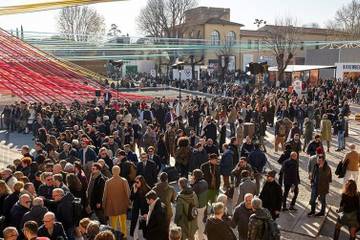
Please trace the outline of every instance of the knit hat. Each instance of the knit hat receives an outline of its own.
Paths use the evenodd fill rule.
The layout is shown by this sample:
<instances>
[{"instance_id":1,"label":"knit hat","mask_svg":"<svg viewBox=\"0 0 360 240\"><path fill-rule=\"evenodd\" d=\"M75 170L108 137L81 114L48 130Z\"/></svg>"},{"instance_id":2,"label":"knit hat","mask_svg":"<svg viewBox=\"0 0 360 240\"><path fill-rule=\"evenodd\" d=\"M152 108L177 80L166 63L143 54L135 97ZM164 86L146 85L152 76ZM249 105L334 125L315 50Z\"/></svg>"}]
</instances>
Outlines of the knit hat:
<instances>
[{"instance_id":1,"label":"knit hat","mask_svg":"<svg viewBox=\"0 0 360 240\"><path fill-rule=\"evenodd\" d=\"M318 147L317 149L316 147L316 153L317 155L321 155L324 154L324 151L322 147Z\"/></svg>"}]
</instances>

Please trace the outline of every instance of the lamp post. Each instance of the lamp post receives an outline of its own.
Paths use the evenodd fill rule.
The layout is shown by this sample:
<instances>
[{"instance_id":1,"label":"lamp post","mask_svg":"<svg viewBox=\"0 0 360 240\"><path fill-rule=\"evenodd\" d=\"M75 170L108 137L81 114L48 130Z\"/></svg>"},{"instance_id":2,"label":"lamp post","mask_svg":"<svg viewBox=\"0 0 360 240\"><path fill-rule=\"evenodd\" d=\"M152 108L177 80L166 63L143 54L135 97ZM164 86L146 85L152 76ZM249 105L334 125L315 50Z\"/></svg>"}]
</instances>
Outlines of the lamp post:
<instances>
[{"instance_id":1,"label":"lamp post","mask_svg":"<svg viewBox=\"0 0 360 240\"><path fill-rule=\"evenodd\" d=\"M180 81L179 90L179 104L181 101L181 90L182 84L181 73L182 71L180 67L179 70L179 77Z\"/></svg>"},{"instance_id":2,"label":"lamp post","mask_svg":"<svg viewBox=\"0 0 360 240\"><path fill-rule=\"evenodd\" d=\"M179 97L179 104L181 100L181 88L182 78L181 80L182 67L184 63L185 62L182 62L177 59L176 59L175 63L171 66L175 69L178 69L179 77L180 84L179 87L179 94L178 99Z\"/></svg>"}]
</instances>

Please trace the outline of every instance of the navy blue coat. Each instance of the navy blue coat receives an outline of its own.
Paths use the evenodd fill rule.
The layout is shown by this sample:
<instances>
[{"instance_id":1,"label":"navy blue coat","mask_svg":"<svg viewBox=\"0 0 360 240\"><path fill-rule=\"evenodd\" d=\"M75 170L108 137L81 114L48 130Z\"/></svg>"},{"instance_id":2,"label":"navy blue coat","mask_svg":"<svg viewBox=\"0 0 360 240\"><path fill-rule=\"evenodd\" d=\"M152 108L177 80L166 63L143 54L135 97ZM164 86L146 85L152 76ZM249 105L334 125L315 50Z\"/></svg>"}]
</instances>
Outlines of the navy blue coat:
<instances>
[{"instance_id":1,"label":"navy blue coat","mask_svg":"<svg viewBox=\"0 0 360 240\"><path fill-rule=\"evenodd\" d=\"M254 170L260 173L262 173L267 161L266 155L259 149L255 149L253 152L252 151L248 157L249 161L248 161L250 165L251 165Z\"/></svg>"},{"instance_id":2,"label":"navy blue coat","mask_svg":"<svg viewBox=\"0 0 360 240\"><path fill-rule=\"evenodd\" d=\"M88 148L86 152L85 159L86 163L90 161L96 162L97 158L97 154L96 153L92 148ZM83 156L84 150L82 149L80 149L78 155L81 163L84 164L83 161Z\"/></svg>"},{"instance_id":3,"label":"navy blue coat","mask_svg":"<svg viewBox=\"0 0 360 240\"><path fill-rule=\"evenodd\" d=\"M220 165L220 174L224 176L230 176L233 166L233 151L229 150L231 149L226 149L226 150L223 154L221 158Z\"/></svg>"}]
</instances>

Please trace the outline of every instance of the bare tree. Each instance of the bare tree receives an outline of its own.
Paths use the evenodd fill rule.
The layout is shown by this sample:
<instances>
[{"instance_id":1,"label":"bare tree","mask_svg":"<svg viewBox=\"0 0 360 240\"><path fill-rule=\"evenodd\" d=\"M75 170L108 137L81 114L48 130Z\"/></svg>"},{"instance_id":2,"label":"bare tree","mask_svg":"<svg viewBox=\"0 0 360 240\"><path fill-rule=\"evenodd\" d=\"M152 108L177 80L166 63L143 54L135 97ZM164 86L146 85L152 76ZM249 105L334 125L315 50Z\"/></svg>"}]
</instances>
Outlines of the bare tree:
<instances>
[{"instance_id":1,"label":"bare tree","mask_svg":"<svg viewBox=\"0 0 360 240\"><path fill-rule=\"evenodd\" d=\"M96 41L104 35L105 31L105 24L104 17L98 13L95 9L90 8L86 6L83 7L77 6L73 7L67 7L62 9L59 14L57 18L58 29L64 38L69 40L78 41Z\"/></svg>"},{"instance_id":2,"label":"bare tree","mask_svg":"<svg viewBox=\"0 0 360 240\"><path fill-rule=\"evenodd\" d=\"M360 1L356 0L351 0L353 1L349 3L345 5L344 5L336 12L334 20L330 20L327 24L327 26L331 29L338 30L342 31L346 33L346 35L342 35L343 39L355 40L359 39L360 35Z\"/></svg>"},{"instance_id":3,"label":"bare tree","mask_svg":"<svg viewBox=\"0 0 360 240\"><path fill-rule=\"evenodd\" d=\"M185 20L185 11L186 11L194 7L198 4L197 0L148 0L147 5L141 10L140 14L137 19L138 25L139 30L148 35L155 37L167 37L172 38L181 36L185 30L183 24Z\"/></svg>"},{"instance_id":4,"label":"bare tree","mask_svg":"<svg viewBox=\"0 0 360 240\"><path fill-rule=\"evenodd\" d=\"M111 24L111 26L107 34L110 37L116 37L120 36L121 32L121 31L116 24Z\"/></svg>"},{"instance_id":5,"label":"bare tree","mask_svg":"<svg viewBox=\"0 0 360 240\"><path fill-rule=\"evenodd\" d=\"M299 38L300 28L296 27L296 21L290 18L285 18L276 20L275 25L270 27L266 31L266 36L263 40L267 48L268 48L272 51L277 63L278 71L277 80L283 83L285 75L285 70L296 54L299 47Z\"/></svg>"}]
</instances>

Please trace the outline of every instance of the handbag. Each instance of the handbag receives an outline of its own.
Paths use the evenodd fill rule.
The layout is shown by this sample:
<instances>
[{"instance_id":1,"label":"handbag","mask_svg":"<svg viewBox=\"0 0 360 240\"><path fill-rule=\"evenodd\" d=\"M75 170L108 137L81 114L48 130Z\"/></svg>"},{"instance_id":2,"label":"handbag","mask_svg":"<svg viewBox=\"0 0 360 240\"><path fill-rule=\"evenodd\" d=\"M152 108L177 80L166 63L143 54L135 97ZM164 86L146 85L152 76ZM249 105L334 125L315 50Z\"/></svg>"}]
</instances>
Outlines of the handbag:
<instances>
[{"instance_id":1,"label":"handbag","mask_svg":"<svg viewBox=\"0 0 360 240\"><path fill-rule=\"evenodd\" d=\"M340 178L344 178L346 173L348 162L348 160L344 161L346 162L341 161L339 162L335 171L335 175L337 175L339 179Z\"/></svg>"}]
</instances>

